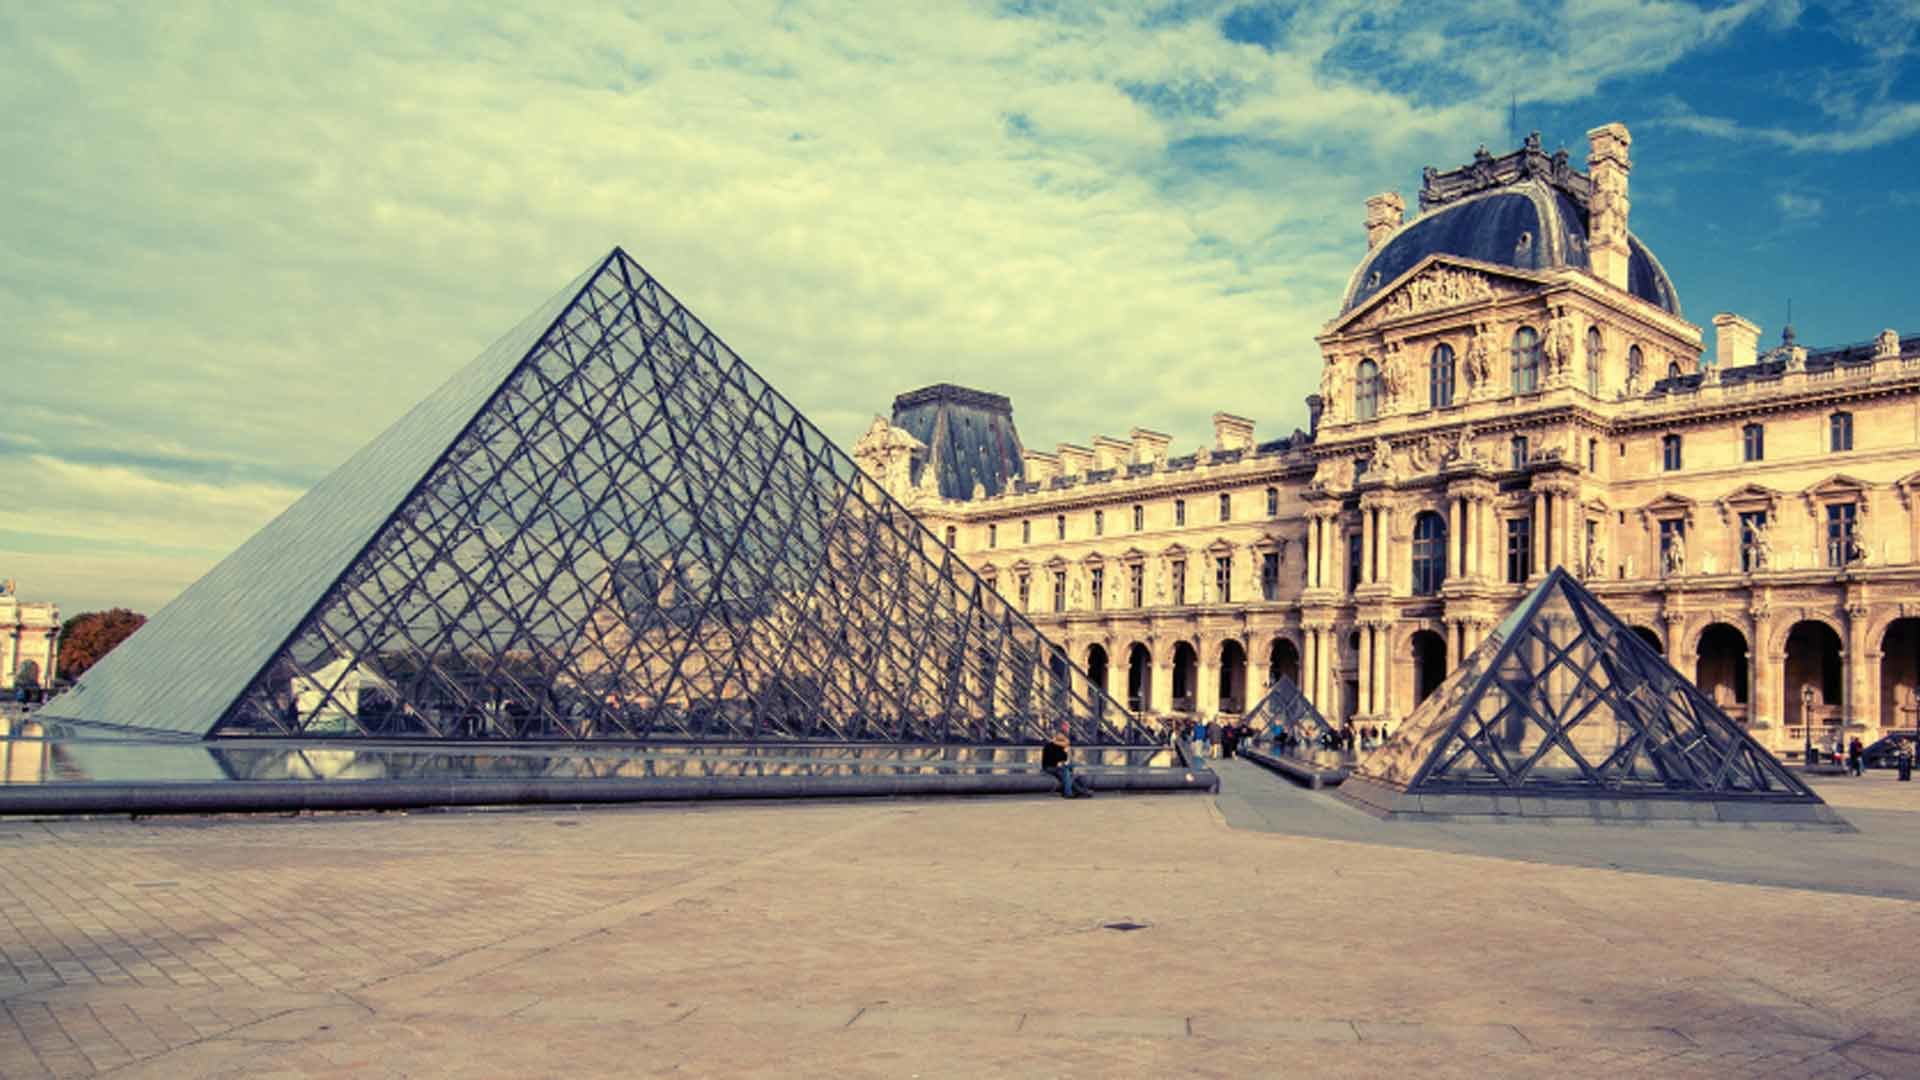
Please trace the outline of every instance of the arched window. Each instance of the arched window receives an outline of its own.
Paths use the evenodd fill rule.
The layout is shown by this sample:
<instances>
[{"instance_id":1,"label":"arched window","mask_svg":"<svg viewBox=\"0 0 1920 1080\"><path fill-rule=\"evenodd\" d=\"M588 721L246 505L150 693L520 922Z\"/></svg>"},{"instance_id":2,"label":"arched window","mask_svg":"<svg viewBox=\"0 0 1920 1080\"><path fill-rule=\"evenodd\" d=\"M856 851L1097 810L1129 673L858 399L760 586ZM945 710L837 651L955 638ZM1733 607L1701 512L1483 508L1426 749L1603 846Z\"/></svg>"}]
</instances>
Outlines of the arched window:
<instances>
[{"instance_id":1,"label":"arched window","mask_svg":"<svg viewBox=\"0 0 1920 1080\"><path fill-rule=\"evenodd\" d=\"M1430 402L1432 408L1443 408L1451 405L1453 401L1455 372L1455 353L1449 345L1443 343L1435 346L1430 356Z\"/></svg>"},{"instance_id":2,"label":"arched window","mask_svg":"<svg viewBox=\"0 0 1920 1080\"><path fill-rule=\"evenodd\" d=\"M1682 373L1680 366L1677 362L1670 362L1667 374L1668 380L1678 380Z\"/></svg>"},{"instance_id":3,"label":"arched window","mask_svg":"<svg viewBox=\"0 0 1920 1080\"><path fill-rule=\"evenodd\" d=\"M1512 387L1515 394L1535 392L1538 388L1539 373L1541 360L1541 345L1539 333L1532 328L1523 326L1516 330L1512 340Z\"/></svg>"},{"instance_id":4,"label":"arched window","mask_svg":"<svg viewBox=\"0 0 1920 1080\"><path fill-rule=\"evenodd\" d=\"M1590 394L1597 396L1601 393L1602 375L1604 360L1604 343L1600 330L1595 326L1590 326L1586 336L1586 352L1588 389Z\"/></svg>"},{"instance_id":5,"label":"arched window","mask_svg":"<svg viewBox=\"0 0 1920 1080\"><path fill-rule=\"evenodd\" d=\"M1445 579L1446 569L1446 522L1439 513L1425 510L1417 516L1414 525L1412 552L1412 588L1415 595L1431 595L1438 592Z\"/></svg>"},{"instance_id":6,"label":"arched window","mask_svg":"<svg viewBox=\"0 0 1920 1080\"><path fill-rule=\"evenodd\" d=\"M1629 382L1637 385L1639 380L1644 377L1644 361L1642 351L1638 345L1631 345L1627 355L1628 372Z\"/></svg>"},{"instance_id":7,"label":"arched window","mask_svg":"<svg viewBox=\"0 0 1920 1080\"><path fill-rule=\"evenodd\" d=\"M1364 359L1358 366L1354 388L1354 414L1356 420L1369 420L1377 417L1378 399L1378 367L1371 359Z\"/></svg>"}]
</instances>

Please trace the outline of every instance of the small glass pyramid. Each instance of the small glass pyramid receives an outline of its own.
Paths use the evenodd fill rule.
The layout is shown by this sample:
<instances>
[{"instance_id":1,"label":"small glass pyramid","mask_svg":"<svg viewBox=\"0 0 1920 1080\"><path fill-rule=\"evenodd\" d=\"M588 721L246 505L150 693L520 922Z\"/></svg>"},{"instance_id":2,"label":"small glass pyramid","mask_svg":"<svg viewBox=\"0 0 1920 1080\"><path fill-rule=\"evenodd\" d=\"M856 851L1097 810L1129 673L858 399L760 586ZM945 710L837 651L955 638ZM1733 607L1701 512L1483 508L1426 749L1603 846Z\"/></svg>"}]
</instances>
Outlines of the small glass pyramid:
<instances>
[{"instance_id":1,"label":"small glass pyramid","mask_svg":"<svg viewBox=\"0 0 1920 1080\"><path fill-rule=\"evenodd\" d=\"M1255 732L1266 732L1276 720L1285 732L1304 746L1311 747L1319 745L1323 737L1334 736L1333 729L1289 677L1282 675L1247 715L1244 723Z\"/></svg>"},{"instance_id":2,"label":"small glass pyramid","mask_svg":"<svg viewBox=\"0 0 1920 1080\"><path fill-rule=\"evenodd\" d=\"M1590 800L1587 809L1603 817L1637 799L1701 801L1762 807L1817 807L1821 814L1783 812L1777 816L1838 821L1805 783L1780 763L1568 573L1556 567L1376 751L1360 762L1341 794L1376 811L1394 813L1474 812L1481 806L1498 813L1552 812L1548 802L1480 801L1426 797L1495 796L1540 800ZM1756 821L1770 814L1721 814Z\"/></svg>"}]
</instances>

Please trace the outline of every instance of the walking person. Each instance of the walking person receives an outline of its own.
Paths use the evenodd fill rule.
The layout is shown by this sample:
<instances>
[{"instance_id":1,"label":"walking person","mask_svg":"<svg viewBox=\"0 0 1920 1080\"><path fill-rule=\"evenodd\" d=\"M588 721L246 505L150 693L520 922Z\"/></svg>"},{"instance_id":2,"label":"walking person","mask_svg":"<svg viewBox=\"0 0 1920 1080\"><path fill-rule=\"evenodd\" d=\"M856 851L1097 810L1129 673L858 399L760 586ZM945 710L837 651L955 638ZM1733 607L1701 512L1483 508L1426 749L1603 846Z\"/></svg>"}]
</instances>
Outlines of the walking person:
<instances>
[{"instance_id":1,"label":"walking person","mask_svg":"<svg viewBox=\"0 0 1920 1080\"><path fill-rule=\"evenodd\" d=\"M1851 740L1847 748L1847 762L1848 768L1852 775L1858 777L1863 775L1863 763L1864 747L1859 737L1855 736Z\"/></svg>"},{"instance_id":2,"label":"walking person","mask_svg":"<svg viewBox=\"0 0 1920 1080\"><path fill-rule=\"evenodd\" d=\"M1920 738L1914 741L1901 740L1896 748L1897 756L1898 780L1904 782L1910 782L1915 762L1916 754Z\"/></svg>"},{"instance_id":3,"label":"walking person","mask_svg":"<svg viewBox=\"0 0 1920 1080\"><path fill-rule=\"evenodd\" d=\"M1041 761L1042 770L1057 779L1060 784L1060 793L1063 798L1088 797L1092 795L1091 785L1085 777L1075 775L1075 770L1071 760L1071 750L1068 725L1063 723L1049 742L1043 747Z\"/></svg>"}]
</instances>

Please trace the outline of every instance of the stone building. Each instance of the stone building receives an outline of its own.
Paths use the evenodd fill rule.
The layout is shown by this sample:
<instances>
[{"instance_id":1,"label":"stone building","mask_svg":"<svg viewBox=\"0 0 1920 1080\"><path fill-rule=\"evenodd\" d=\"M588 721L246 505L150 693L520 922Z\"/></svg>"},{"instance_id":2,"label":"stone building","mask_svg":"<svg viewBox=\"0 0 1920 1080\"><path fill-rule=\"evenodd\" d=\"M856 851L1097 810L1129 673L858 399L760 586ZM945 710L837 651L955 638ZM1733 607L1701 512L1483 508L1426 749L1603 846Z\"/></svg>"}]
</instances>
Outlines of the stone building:
<instances>
[{"instance_id":1,"label":"stone building","mask_svg":"<svg viewBox=\"0 0 1920 1080\"><path fill-rule=\"evenodd\" d=\"M1789 327L1764 351L1758 325L1735 314L1715 315L1716 351L1710 358L1654 253L1629 230L1630 133L1615 123L1590 132L1585 172L1531 136L1520 149L1445 172L1425 169L1415 216L1395 192L1366 200L1365 251L1334 316L1317 335L1324 370L1319 393L1307 399L1312 430L1261 441L1250 418L1217 412L1212 445L1176 456L1166 435L1142 428L1044 452L1021 449L1007 398L941 385L906 394L854 447L857 459L1128 707L1157 716L1240 711L1285 673L1326 713L1356 724L1397 724L1549 568L1564 565L1768 746L1783 750L1915 725L1920 635L1920 339L1886 331L1865 344L1803 348Z\"/></svg>"},{"instance_id":2,"label":"stone building","mask_svg":"<svg viewBox=\"0 0 1920 1080\"><path fill-rule=\"evenodd\" d=\"M0 582L0 689L11 695L19 685L41 688L51 686L57 667L58 641L61 625L58 607L50 602L20 600L13 579Z\"/></svg>"}]
</instances>

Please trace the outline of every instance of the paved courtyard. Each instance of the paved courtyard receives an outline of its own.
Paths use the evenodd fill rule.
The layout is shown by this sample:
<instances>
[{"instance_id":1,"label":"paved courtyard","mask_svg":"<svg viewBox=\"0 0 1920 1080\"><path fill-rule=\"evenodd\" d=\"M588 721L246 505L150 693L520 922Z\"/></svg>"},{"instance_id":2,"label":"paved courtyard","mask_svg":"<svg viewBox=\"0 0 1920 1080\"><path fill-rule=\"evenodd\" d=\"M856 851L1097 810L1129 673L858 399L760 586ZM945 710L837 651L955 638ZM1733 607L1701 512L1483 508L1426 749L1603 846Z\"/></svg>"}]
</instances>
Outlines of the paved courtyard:
<instances>
[{"instance_id":1,"label":"paved courtyard","mask_svg":"<svg viewBox=\"0 0 1920 1080\"><path fill-rule=\"evenodd\" d=\"M1382 825L1239 763L1226 763L1222 796L854 802L200 820L0 823L0 1076L764 1075L911 1076L1051 1075L1616 1076L1920 1077L1920 786L1880 777L1823 780L1820 790L1863 828L1851 836L1732 828Z\"/></svg>"}]
</instances>

